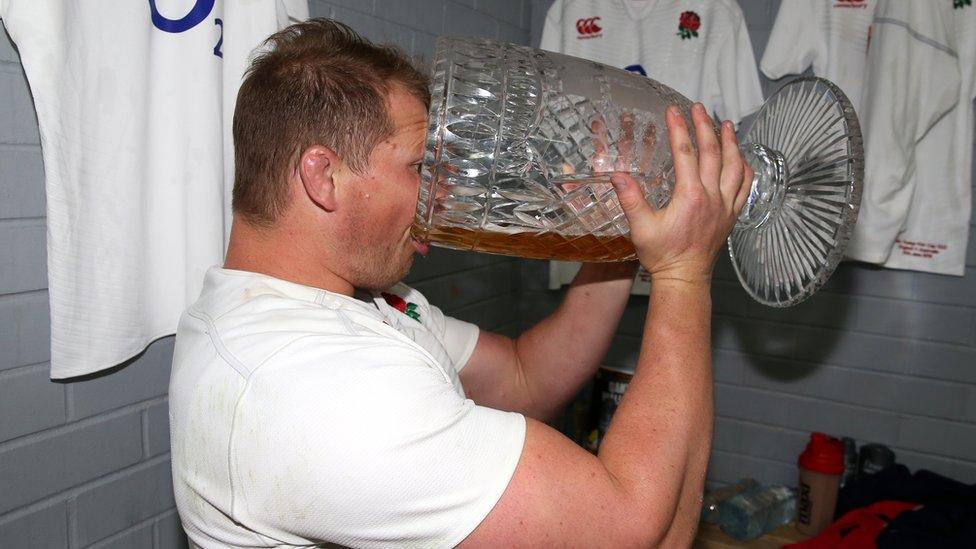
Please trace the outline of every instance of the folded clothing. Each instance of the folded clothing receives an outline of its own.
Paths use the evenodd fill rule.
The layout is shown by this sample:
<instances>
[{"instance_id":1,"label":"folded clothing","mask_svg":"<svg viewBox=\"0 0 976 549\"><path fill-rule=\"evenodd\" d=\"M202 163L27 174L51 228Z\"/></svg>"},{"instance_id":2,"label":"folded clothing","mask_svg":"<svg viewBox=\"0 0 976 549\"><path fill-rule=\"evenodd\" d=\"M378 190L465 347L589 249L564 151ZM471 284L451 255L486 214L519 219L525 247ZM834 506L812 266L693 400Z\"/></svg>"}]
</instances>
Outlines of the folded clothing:
<instances>
[{"instance_id":1,"label":"folded clothing","mask_svg":"<svg viewBox=\"0 0 976 549\"><path fill-rule=\"evenodd\" d=\"M839 492L835 518L843 516L851 510L867 506L878 501L891 500L917 503L928 506L934 504L963 507L976 505L976 485L967 485L963 483L926 470L920 470L913 474L903 464L894 464L875 474L860 477L844 486Z\"/></svg>"},{"instance_id":2,"label":"folded clothing","mask_svg":"<svg viewBox=\"0 0 976 549\"><path fill-rule=\"evenodd\" d=\"M935 547L944 548L970 548L976 545L976 501L970 501L968 505L960 504L935 503L923 506L917 509L903 512L891 521L878 536L876 541L878 549L918 549Z\"/></svg>"}]
</instances>

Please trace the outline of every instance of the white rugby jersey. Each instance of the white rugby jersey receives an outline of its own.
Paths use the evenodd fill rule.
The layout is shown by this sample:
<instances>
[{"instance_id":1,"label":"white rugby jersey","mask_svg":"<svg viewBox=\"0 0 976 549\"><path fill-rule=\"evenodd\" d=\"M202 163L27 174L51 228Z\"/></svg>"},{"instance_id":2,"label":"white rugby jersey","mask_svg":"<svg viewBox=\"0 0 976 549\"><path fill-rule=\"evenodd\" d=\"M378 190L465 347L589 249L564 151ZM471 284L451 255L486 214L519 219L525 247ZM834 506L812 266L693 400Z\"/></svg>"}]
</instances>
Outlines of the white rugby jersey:
<instances>
[{"instance_id":1,"label":"white rugby jersey","mask_svg":"<svg viewBox=\"0 0 976 549\"><path fill-rule=\"evenodd\" d=\"M224 152L231 145L230 126L238 84L249 53L258 43L293 19L308 18L307 0L262 0L243 2L216 0L150 0L146 1L74 0L0 0L0 17L17 47L31 88L38 119L46 175L48 272L51 315L51 378L73 377L111 367L141 352L150 341L175 332L181 311L199 295L206 268L222 260L224 250L229 174L225 173Z\"/></svg>"},{"instance_id":2,"label":"white rugby jersey","mask_svg":"<svg viewBox=\"0 0 976 549\"><path fill-rule=\"evenodd\" d=\"M754 54L741 10L735 0L556 0L547 13L540 45L542 49L584 58L643 74L677 90L691 99L705 104L709 111L736 123L759 108L763 100Z\"/></svg>"},{"instance_id":3,"label":"white rugby jersey","mask_svg":"<svg viewBox=\"0 0 976 549\"><path fill-rule=\"evenodd\" d=\"M858 113L862 112L861 97L863 88L871 26L878 0L783 0L779 8L770 37L760 63L761 71L770 79L778 79L791 74L801 74L811 67L815 75L829 79L840 87L851 101Z\"/></svg>"},{"instance_id":4,"label":"white rugby jersey","mask_svg":"<svg viewBox=\"0 0 976 549\"><path fill-rule=\"evenodd\" d=\"M548 10L539 48L588 59L648 76L680 92L690 99L701 102L717 117L737 123L763 105L763 96L752 46L741 9L734 0L556 0ZM579 263L552 261L550 265L550 288L554 289L572 280L579 268ZM631 293L645 294L649 293L649 275L641 268Z\"/></svg>"},{"instance_id":5,"label":"white rugby jersey","mask_svg":"<svg viewBox=\"0 0 976 549\"><path fill-rule=\"evenodd\" d=\"M960 199L952 193L947 181L932 181L922 189L916 176L922 166L917 162L916 145L935 123L956 105L960 90L959 58L950 41L950 20L942 3L905 0L885 0L879 4L874 22L872 43L869 52L863 121L866 153L865 182L860 213L847 254L849 258L880 264L886 263L901 234L928 224L938 225L945 212L933 211L924 219L914 217L915 227L909 227L909 213L921 196L937 194L944 206ZM927 250L923 245L910 250Z\"/></svg>"},{"instance_id":6,"label":"white rugby jersey","mask_svg":"<svg viewBox=\"0 0 976 549\"><path fill-rule=\"evenodd\" d=\"M915 147L915 170L909 185L914 189L910 207L904 225L891 248L885 267L914 270L960 276L964 274L971 216L972 160L974 121L973 102L976 97L976 6L952 0L938 0L948 21L950 45L958 56L957 63L961 79L958 104L938 121Z\"/></svg>"}]
</instances>

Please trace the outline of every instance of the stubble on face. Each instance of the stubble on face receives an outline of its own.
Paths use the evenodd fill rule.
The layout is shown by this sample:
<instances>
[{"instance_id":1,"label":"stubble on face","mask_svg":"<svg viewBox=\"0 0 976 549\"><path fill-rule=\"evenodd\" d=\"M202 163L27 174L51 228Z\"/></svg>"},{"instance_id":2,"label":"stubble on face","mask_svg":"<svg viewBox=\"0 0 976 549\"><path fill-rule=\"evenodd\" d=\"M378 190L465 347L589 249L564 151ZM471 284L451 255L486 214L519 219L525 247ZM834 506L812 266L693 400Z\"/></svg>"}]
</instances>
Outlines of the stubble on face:
<instances>
[{"instance_id":1,"label":"stubble on face","mask_svg":"<svg viewBox=\"0 0 976 549\"><path fill-rule=\"evenodd\" d=\"M356 259L349 264L350 272L350 280L356 288L371 291L383 291L398 283L409 273L413 260L412 252L403 245L402 241L378 246L375 240L363 237L363 233L355 233L345 240L345 256Z\"/></svg>"},{"instance_id":2,"label":"stubble on face","mask_svg":"<svg viewBox=\"0 0 976 549\"><path fill-rule=\"evenodd\" d=\"M422 152L426 129L426 111L421 103L404 92L395 91L391 96L388 108L396 128L392 136L377 146L372 153L365 174L352 183L358 187L349 192L355 193L355 199L350 202L344 234L338 236L336 243L342 256L346 259L347 279L354 287L366 290L379 291L386 290L400 281L408 274L412 265L414 249L409 232L417 197L415 193L416 180L409 177L409 158Z\"/></svg>"}]
</instances>

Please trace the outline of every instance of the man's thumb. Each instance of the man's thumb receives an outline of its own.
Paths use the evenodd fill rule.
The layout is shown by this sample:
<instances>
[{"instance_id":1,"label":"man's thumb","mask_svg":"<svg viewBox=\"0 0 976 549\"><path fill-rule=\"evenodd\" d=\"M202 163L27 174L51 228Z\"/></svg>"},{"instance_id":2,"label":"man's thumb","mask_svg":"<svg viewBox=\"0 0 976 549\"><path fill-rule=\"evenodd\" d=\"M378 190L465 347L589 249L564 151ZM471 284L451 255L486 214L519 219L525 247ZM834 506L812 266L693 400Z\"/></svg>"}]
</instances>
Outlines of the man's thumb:
<instances>
[{"instance_id":1,"label":"man's thumb","mask_svg":"<svg viewBox=\"0 0 976 549\"><path fill-rule=\"evenodd\" d=\"M636 217L645 216L651 214L650 210L652 209L645 198L643 190L636 180L630 175L617 173L611 176L610 180L622 209L632 225Z\"/></svg>"}]
</instances>

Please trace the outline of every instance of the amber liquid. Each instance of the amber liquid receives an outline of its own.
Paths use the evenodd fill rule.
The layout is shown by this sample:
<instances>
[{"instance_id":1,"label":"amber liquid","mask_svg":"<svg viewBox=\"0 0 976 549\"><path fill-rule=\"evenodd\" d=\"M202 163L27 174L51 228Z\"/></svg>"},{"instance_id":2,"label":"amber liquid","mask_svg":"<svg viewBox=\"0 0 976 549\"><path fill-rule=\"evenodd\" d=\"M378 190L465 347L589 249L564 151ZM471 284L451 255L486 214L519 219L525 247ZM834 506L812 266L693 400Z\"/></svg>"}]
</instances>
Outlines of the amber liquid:
<instances>
[{"instance_id":1,"label":"amber liquid","mask_svg":"<svg viewBox=\"0 0 976 549\"><path fill-rule=\"evenodd\" d=\"M551 233L535 233L527 232L510 234L500 232L478 231L454 227L432 228L428 236L430 243L444 247L536 259L547 259L588 262L609 262L630 260L636 258L634 246L626 236L604 236L584 235L570 236Z\"/></svg>"}]
</instances>

